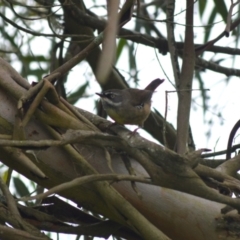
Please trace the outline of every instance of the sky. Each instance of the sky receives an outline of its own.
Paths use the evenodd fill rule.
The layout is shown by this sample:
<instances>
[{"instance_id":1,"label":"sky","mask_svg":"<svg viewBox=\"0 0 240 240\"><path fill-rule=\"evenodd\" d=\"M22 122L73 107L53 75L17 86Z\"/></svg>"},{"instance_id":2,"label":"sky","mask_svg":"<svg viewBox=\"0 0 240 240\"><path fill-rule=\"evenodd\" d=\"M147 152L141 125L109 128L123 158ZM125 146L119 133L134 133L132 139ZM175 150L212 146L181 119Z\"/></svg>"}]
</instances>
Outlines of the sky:
<instances>
[{"instance_id":1,"label":"sky","mask_svg":"<svg viewBox=\"0 0 240 240\"><path fill-rule=\"evenodd\" d=\"M201 73L202 79L204 80L205 88L210 90L207 93L210 98L208 102L212 108L206 111L205 115L203 115L202 100L200 96L200 91L192 91L193 100L190 121L196 148L209 148L213 150L222 150L226 148L229 133L234 125L240 117L238 109L239 95L237 86L239 79L233 76L228 83L226 75L224 75L207 70ZM176 93L172 93L168 94L168 106L166 106L165 97L165 91L175 91L168 79L174 82L169 53L164 56L158 53L156 49L137 44L136 43L135 54L139 71L139 88L144 88L155 78L167 79L157 90L152 99L152 107L157 109L162 115L167 107L167 119L172 125L176 127L177 110L177 98ZM95 113L94 102L98 97L94 92L100 92L101 90L87 63L83 62L71 70L69 76L67 86L67 92L71 92L75 90L77 86L84 84L85 79L90 82L86 94L88 97L80 99L77 103L76 106ZM201 21L198 15L198 4L195 2L194 31L194 43L203 43L203 38L206 30L201 26L206 25L213 3L212 1L207 1L208 6L204 16L205 22ZM175 27L175 35L176 41L182 41L184 32L185 14L185 6L183 1L176 1L175 22L178 23ZM214 60L226 58L221 64L230 68L234 67L237 68L237 64L227 55L218 55L217 57L212 53L204 52L204 59L209 60ZM46 51L50 43L48 39L40 36L31 46L31 51L35 54L42 54L43 48L38 46L44 46ZM217 22L211 30L210 40L214 38L225 28L225 24L222 20L220 16L216 16L214 22ZM128 79L128 76L124 72L129 70L126 61L128 61L127 51L125 50L116 65L123 75ZM224 37L214 45L222 46L235 47L232 37L226 38ZM157 23L156 25L166 37L166 28L165 23ZM154 141L144 130L137 131L143 136ZM49 33L48 25L41 24L42 32ZM103 15L105 14L104 10L100 8L94 9L93 7L91 11L99 12ZM199 89L199 83L195 79L193 82L193 89ZM134 19L123 27L132 29ZM105 0L98 0L99 5L105 6ZM19 63L15 62L14 67L20 69ZM36 81L36 79L29 77L29 81ZM164 14L157 19L165 19ZM132 82L128 82L131 87L135 87ZM26 35L22 34L23 42ZM34 63L36 69L40 66ZM91 5L91 1L87 1L87 4ZM219 118L219 112L223 115ZM225 1L228 5L230 1ZM36 25L40 22L36 20ZM207 124L212 121L212 125ZM129 128L134 129L134 125ZM179 63L181 67L181 59Z\"/></svg>"},{"instance_id":2,"label":"sky","mask_svg":"<svg viewBox=\"0 0 240 240\"><path fill-rule=\"evenodd\" d=\"M210 90L207 93L210 98L208 104L214 107L206 111L205 115L203 115L202 100L200 96L200 91L192 91L194 101L192 105L194 110L191 111L190 122L195 142L197 148L209 148L213 150L222 150L226 148L229 133L234 125L240 117L240 112L238 111L239 93L238 88L236 88L239 78L232 76L228 84L226 75L223 75L207 70L201 74L206 88ZM170 54L163 56L156 51L155 49L136 44L135 54L137 61L137 65L140 70L139 75L139 88L144 88L151 81L156 78L164 78L166 80L157 90L152 99L152 107L157 109L163 115L166 107L165 94L166 91L174 91L174 88L167 79L174 81L171 67ZM71 72L71 79L67 88L69 92L74 90L76 86L76 78L79 78L79 72L89 79L90 85L87 90L87 94L93 97L94 101L99 98L93 93L101 91L94 77L89 74L90 68L86 63L81 63L80 66L74 68ZM167 120L176 127L177 109L177 97L175 92L168 94L168 104L167 109L168 111ZM207 24L207 22L201 22L198 15L197 4L195 8L194 25L196 26L194 29L195 43L203 43L203 39L205 32L204 28L198 27ZM177 15L175 20L178 24L175 28L176 41L182 41L184 31L185 11ZM214 60L222 58L228 58L221 63L227 67L231 68L235 66L237 68L237 64L232 61L229 56L219 54L217 57L212 53L205 52L204 59L209 60ZM218 15L213 22L219 22L213 27L210 39L214 38L225 29L225 24ZM91 99L82 99L78 101L77 106L95 113L94 105ZM122 56L117 63L117 66L123 75L128 70L126 65L127 51L124 51ZM222 46L236 47L233 42L232 37L228 38L223 38L215 45ZM181 1L176 1L177 4L175 13L180 12L186 8ZM166 36L165 23L157 23L157 25ZM143 136L153 140L145 131L141 130L138 132ZM193 82L193 89L199 89L199 83L195 79ZM123 27L131 28L133 22L130 22ZM208 2L209 5L207 9L211 10L212 3ZM209 12L205 11L205 16L209 16ZM165 19L165 16L160 16L159 19ZM130 129L134 129L134 126L130 126ZM222 117L219 117L219 112L221 113ZM212 121L212 125L207 124ZM206 135L210 132L210 136ZM181 60L179 62L181 67Z\"/></svg>"}]
</instances>

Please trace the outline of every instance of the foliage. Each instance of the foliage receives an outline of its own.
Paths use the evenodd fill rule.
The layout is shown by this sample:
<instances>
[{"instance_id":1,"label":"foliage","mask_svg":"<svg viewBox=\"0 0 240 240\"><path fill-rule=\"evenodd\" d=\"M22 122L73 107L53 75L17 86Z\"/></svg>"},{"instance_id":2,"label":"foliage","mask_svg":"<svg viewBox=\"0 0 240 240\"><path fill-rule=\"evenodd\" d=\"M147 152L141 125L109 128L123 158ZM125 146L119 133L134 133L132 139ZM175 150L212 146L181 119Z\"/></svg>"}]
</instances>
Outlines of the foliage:
<instances>
[{"instance_id":1,"label":"foliage","mask_svg":"<svg viewBox=\"0 0 240 240\"><path fill-rule=\"evenodd\" d=\"M225 89L236 89L236 80L240 75L238 67L239 48L239 3L226 1L143 1L109 1L57 1L51 0L21 1L7 0L0 3L0 56L16 69L18 73L1 60L0 96L7 112L0 106L0 124L1 128L0 156L4 178L0 185L5 199L0 204L8 209L2 214L0 227L3 234L1 239L50 239L39 231L73 234L77 236L108 237L119 239L201 239L208 235L217 240L218 233L213 224L206 226L203 221L218 221L218 231L232 239L240 235L235 228L229 236L230 222L227 215L217 217L224 203L239 211L240 205L237 199L239 195L238 168L234 163L238 163L238 156L227 161L220 159L213 162L210 157L216 157L217 153L201 155L206 149L196 150L196 146L206 146L208 140L212 149L220 134L217 125L226 125L225 118L232 118L231 126L238 120L229 114ZM145 123L145 129L157 143L149 142L138 136L129 137L128 131L83 110L72 107L68 102L86 110L95 111L94 89L123 89L129 87L143 88L154 78L165 78L161 97L154 95L154 110ZM189 229L189 224L195 224L188 219L188 227L174 222L163 214L165 208L179 216L191 210L190 204L195 201L199 203L195 214L203 211L204 219L195 220L201 225L202 237L196 237L195 228ZM34 203L24 205L16 204L6 186L11 181L15 197L30 195L29 184L39 195ZM78 203L75 207L56 196L42 199L52 193L58 193L66 199ZM231 147L239 126L237 124L228 145L228 154L239 146ZM163 205L156 199L168 195L176 209L162 199ZM13 169L31 180L30 184L9 170ZM53 188L51 192L43 195L43 188ZM12 225L18 234L13 233L6 223ZM177 198L186 198L185 203L176 202ZM233 222L237 223L238 215L231 215ZM222 138L227 142L229 131ZM207 200L217 203L214 208ZM124 180L132 184L117 183ZM31 85L23 80L28 78ZM16 217L7 217L10 213Z\"/></svg>"}]
</instances>

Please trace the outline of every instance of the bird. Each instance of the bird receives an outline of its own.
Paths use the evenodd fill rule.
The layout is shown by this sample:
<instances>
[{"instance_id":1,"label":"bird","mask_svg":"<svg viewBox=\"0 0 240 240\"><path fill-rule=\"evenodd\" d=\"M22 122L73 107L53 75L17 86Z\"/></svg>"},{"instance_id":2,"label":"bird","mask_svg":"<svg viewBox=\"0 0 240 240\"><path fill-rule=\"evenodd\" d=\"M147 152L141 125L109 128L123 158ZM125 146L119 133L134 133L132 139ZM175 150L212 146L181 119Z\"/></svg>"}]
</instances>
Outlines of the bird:
<instances>
[{"instance_id":1,"label":"bird","mask_svg":"<svg viewBox=\"0 0 240 240\"><path fill-rule=\"evenodd\" d=\"M153 94L155 90L160 84L165 81L158 78L149 83L150 84L146 88L142 90L134 88L122 89L112 89L104 91L101 93L95 93L100 97L102 104L103 108L106 112L115 122L114 124L118 124L123 125L127 124L132 125L137 125L138 128L133 131L135 132L139 127L143 128L144 127L144 123L148 117L151 111L151 99Z\"/></svg>"}]
</instances>

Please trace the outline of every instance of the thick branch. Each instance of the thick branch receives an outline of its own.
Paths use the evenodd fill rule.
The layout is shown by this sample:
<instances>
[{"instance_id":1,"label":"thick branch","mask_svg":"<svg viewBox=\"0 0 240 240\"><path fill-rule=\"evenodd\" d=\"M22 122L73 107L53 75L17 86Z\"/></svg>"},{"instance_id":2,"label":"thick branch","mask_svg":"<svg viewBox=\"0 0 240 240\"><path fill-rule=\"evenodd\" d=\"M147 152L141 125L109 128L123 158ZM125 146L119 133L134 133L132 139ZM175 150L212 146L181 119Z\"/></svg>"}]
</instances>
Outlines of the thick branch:
<instances>
[{"instance_id":1,"label":"thick branch","mask_svg":"<svg viewBox=\"0 0 240 240\"><path fill-rule=\"evenodd\" d=\"M183 55L183 62L179 86L178 85L179 95L178 93L179 100L178 104L177 125L177 152L180 154L184 154L186 151L186 146L188 137L189 123L191 103L191 93L193 76L195 63L195 54L193 40L194 39L193 32L193 18L194 0L187 0L186 15L186 22L185 39ZM189 91L185 90L189 88Z\"/></svg>"}]
</instances>

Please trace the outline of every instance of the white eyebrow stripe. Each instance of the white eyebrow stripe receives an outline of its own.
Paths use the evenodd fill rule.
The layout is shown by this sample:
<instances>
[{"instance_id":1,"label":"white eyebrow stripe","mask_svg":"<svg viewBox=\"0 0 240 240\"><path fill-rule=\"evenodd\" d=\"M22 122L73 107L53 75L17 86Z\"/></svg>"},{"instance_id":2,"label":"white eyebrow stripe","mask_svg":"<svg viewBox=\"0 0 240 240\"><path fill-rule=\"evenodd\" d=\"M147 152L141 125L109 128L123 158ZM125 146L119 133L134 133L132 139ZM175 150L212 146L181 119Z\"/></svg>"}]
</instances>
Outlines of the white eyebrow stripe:
<instances>
[{"instance_id":1,"label":"white eyebrow stripe","mask_svg":"<svg viewBox=\"0 0 240 240\"><path fill-rule=\"evenodd\" d=\"M106 92L103 94L107 95L111 95L111 94L119 96L120 94L121 93L111 92Z\"/></svg>"},{"instance_id":2,"label":"white eyebrow stripe","mask_svg":"<svg viewBox=\"0 0 240 240\"><path fill-rule=\"evenodd\" d=\"M103 101L107 102L109 105L119 106L123 103L121 102L114 102L107 98L103 98L105 99Z\"/></svg>"}]
</instances>

